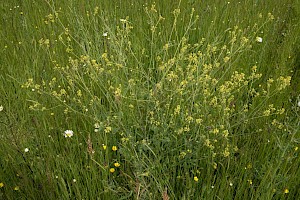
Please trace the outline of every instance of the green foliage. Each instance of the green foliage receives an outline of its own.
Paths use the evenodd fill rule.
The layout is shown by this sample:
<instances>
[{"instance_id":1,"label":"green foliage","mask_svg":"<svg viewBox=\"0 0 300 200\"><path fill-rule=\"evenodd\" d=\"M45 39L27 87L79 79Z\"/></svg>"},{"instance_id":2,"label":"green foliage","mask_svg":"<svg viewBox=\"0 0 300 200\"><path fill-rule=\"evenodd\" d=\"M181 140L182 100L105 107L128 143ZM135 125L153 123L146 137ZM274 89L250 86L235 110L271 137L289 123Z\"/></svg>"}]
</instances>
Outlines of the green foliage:
<instances>
[{"instance_id":1,"label":"green foliage","mask_svg":"<svg viewBox=\"0 0 300 200\"><path fill-rule=\"evenodd\" d=\"M25 1L2 3L1 26L0 32L2 53L0 59L0 139L0 198L9 199L214 199L272 199L299 199L299 104L299 82L297 76L299 72L299 3L292 1L242 1L237 3L220 1L168 1L143 3L132 1L42 1ZM72 130L74 135L65 134L65 130Z\"/></svg>"}]
</instances>

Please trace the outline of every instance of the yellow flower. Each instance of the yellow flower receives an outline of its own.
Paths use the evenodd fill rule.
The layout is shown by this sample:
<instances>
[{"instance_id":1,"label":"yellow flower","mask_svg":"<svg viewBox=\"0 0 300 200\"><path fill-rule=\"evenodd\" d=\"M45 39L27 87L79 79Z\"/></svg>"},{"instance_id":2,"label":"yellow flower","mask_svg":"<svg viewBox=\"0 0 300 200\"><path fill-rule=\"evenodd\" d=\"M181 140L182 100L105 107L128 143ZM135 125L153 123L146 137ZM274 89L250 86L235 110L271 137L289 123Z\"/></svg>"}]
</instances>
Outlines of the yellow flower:
<instances>
[{"instance_id":1,"label":"yellow flower","mask_svg":"<svg viewBox=\"0 0 300 200\"><path fill-rule=\"evenodd\" d=\"M268 13L268 18L272 20L274 20L275 19L273 15L271 14L273 13Z\"/></svg>"},{"instance_id":2,"label":"yellow flower","mask_svg":"<svg viewBox=\"0 0 300 200\"><path fill-rule=\"evenodd\" d=\"M228 157L230 154L228 147L226 147L223 153L224 157Z\"/></svg>"},{"instance_id":3,"label":"yellow flower","mask_svg":"<svg viewBox=\"0 0 300 200\"><path fill-rule=\"evenodd\" d=\"M114 164L115 167L120 167L120 163L117 162L115 163Z\"/></svg>"},{"instance_id":4,"label":"yellow flower","mask_svg":"<svg viewBox=\"0 0 300 200\"><path fill-rule=\"evenodd\" d=\"M290 192L289 191L286 187L286 189L284 189L284 193L286 194Z\"/></svg>"},{"instance_id":5,"label":"yellow flower","mask_svg":"<svg viewBox=\"0 0 300 200\"><path fill-rule=\"evenodd\" d=\"M195 182L198 182L199 180L197 176L195 176L194 179Z\"/></svg>"},{"instance_id":6,"label":"yellow flower","mask_svg":"<svg viewBox=\"0 0 300 200\"><path fill-rule=\"evenodd\" d=\"M104 132L106 133L110 133L112 130L113 129L109 126L105 128Z\"/></svg>"},{"instance_id":7,"label":"yellow flower","mask_svg":"<svg viewBox=\"0 0 300 200\"><path fill-rule=\"evenodd\" d=\"M174 111L174 115L180 114L179 113L181 108L180 105L177 105L177 106Z\"/></svg>"},{"instance_id":8,"label":"yellow flower","mask_svg":"<svg viewBox=\"0 0 300 200\"><path fill-rule=\"evenodd\" d=\"M19 189L19 186L15 186L14 189L16 191L20 190Z\"/></svg>"},{"instance_id":9,"label":"yellow flower","mask_svg":"<svg viewBox=\"0 0 300 200\"><path fill-rule=\"evenodd\" d=\"M204 121L200 118L197 118L196 121L197 124L201 124L202 121Z\"/></svg>"},{"instance_id":10,"label":"yellow flower","mask_svg":"<svg viewBox=\"0 0 300 200\"><path fill-rule=\"evenodd\" d=\"M253 184L252 180L250 180L252 179L248 180L248 182L251 186Z\"/></svg>"},{"instance_id":11,"label":"yellow flower","mask_svg":"<svg viewBox=\"0 0 300 200\"><path fill-rule=\"evenodd\" d=\"M217 169L217 163L213 163L213 168L216 169Z\"/></svg>"},{"instance_id":12,"label":"yellow flower","mask_svg":"<svg viewBox=\"0 0 300 200\"><path fill-rule=\"evenodd\" d=\"M107 146L103 144L102 145L103 150L106 150L107 148Z\"/></svg>"},{"instance_id":13,"label":"yellow flower","mask_svg":"<svg viewBox=\"0 0 300 200\"><path fill-rule=\"evenodd\" d=\"M0 182L0 188L4 187L4 183L2 182Z\"/></svg>"},{"instance_id":14,"label":"yellow flower","mask_svg":"<svg viewBox=\"0 0 300 200\"><path fill-rule=\"evenodd\" d=\"M109 172L110 170L110 173L114 173L115 172L115 168L110 168Z\"/></svg>"},{"instance_id":15,"label":"yellow flower","mask_svg":"<svg viewBox=\"0 0 300 200\"><path fill-rule=\"evenodd\" d=\"M118 147L117 149L117 146L112 146L112 150L115 151L117 151Z\"/></svg>"},{"instance_id":16,"label":"yellow flower","mask_svg":"<svg viewBox=\"0 0 300 200\"><path fill-rule=\"evenodd\" d=\"M226 64L230 59L231 58L227 56L223 58L223 59Z\"/></svg>"}]
</instances>

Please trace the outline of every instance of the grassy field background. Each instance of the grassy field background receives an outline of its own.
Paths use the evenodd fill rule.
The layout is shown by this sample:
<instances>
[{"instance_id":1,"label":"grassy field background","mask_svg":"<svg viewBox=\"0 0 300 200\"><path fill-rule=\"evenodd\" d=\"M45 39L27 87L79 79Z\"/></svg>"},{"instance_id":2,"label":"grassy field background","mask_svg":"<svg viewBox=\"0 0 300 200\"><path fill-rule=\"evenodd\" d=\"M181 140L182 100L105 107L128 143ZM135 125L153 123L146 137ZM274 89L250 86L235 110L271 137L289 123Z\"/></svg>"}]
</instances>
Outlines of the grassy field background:
<instances>
[{"instance_id":1,"label":"grassy field background","mask_svg":"<svg viewBox=\"0 0 300 200\"><path fill-rule=\"evenodd\" d=\"M58 1L13 0L0 2L0 157L0 199L226 199L300 199L300 145L299 117L300 107L300 34L300 2L293 0L198 1L194 0L170 1L82 1L78 0Z\"/></svg>"}]
</instances>

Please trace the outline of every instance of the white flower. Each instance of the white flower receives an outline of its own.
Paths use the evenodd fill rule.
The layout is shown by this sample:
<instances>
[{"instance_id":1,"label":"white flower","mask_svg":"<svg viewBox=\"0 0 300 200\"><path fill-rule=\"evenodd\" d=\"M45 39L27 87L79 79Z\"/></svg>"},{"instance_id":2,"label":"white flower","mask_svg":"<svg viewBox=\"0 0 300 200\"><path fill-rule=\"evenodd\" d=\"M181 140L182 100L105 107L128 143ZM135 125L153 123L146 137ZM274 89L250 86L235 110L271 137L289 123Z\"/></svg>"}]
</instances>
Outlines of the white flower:
<instances>
[{"instance_id":1,"label":"white flower","mask_svg":"<svg viewBox=\"0 0 300 200\"><path fill-rule=\"evenodd\" d=\"M260 37L256 37L256 42L262 43L263 39Z\"/></svg>"},{"instance_id":2,"label":"white flower","mask_svg":"<svg viewBox=\"0 0 300 200\"><path fill-rule=\"evenodd\" d=\"M0 112L4 110L2 109L4 109L2 105L0 107Z\"/></svg>"},{"instance_id":3,"label":"white flower","mask_svg":"<svg viewBox=\"0 0 300 200\"><path fill-rule=\"evenodd\" d=\"M72 137L74 133L72 130L67 130L64 132L64 136L67 138L68 137Z\"/></svg>"},{"instance_id":4,"label":"white flower","mask_svg":"<svg viewBox=\"0 0 300 200\"><path fill-rule=\"evenodd\" d=\"M75 179L73 179L74 184L77 180Z\"/></svg>"},{"instance_id":5,"label":"white flower","mask_svg":"<svg viewBox=\"0 0 300 200\"><path fill-rule=\"evenodd\" d=\"M300 101L298 101L297 105L300 107Z\"/></svg>"},{"instance_id":6,"label":"white flower","mask_svg":"<svg viewBox=\"0 0 300 200\"><path fill-rule=\"evenodd\" d=\"M95 127L94 132L98 132L100 127L99 123L95 123L94 126Z\"/></svg>"},{"instance_id":7,"label":"white flower","mask_svg":"<svg viewBox=\"0 0 300 200\"><path fill-rule=\"evenodd\" d=\"M29 152L29 148L25 148L24 150L25 152Z\"/></svg>"},{"instance_id":8,"label":"white flower","mask_svg":"<svg viewBox=\"0 0 300 200\"><path fill-rule=\"evenodd\" d=\"M104 32L103 35L105 37L109 36L108 35L108 32Z\"/></svg>"}]
</instances>

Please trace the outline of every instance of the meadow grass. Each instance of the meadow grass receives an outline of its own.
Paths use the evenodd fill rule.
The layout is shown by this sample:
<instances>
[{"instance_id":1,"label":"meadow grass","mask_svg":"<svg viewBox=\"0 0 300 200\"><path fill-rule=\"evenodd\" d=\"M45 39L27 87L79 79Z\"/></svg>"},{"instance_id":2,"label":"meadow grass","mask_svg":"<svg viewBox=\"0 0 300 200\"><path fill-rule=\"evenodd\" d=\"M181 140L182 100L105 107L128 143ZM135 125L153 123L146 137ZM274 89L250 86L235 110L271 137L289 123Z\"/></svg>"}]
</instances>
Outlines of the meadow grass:
<instances>
[{"instance_id":1,"label":"meadow grass","mask_svg":"<svg viewBox=\"0 0 300 200\"><path fill-rule=\"evenodd\" d=\"M0 199L230 199L298 199L300 195L299 119L300 103L299 89L300 45L300 2L291 0L199 1L194 0L180 1L81 1L43 1L1 1L0 56L0 111Z\"/></svg>"}]
</instances>

